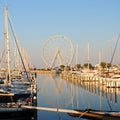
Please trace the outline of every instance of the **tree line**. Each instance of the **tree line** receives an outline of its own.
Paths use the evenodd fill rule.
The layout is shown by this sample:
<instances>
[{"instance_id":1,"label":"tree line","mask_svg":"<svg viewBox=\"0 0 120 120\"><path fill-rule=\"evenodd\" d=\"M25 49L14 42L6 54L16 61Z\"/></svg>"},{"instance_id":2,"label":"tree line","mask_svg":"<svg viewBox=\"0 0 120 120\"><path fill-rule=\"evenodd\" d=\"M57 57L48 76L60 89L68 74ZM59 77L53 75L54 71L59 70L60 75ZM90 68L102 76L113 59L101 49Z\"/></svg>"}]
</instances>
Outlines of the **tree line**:
<instances>
[{"instance_id":1,"label":"tree line","mask_svg":"<svg viewBox=\"0 0 120 120\"><path fill-rule=\"evenodd\" d=\"M94 66L90 63L84 63L83 65L81 64L77 64L72 68L77 70L83 69L87 69L88 68L92 70L92 69L99 68L106 69L104 68L109 69L111 66L111 64L106 62L101 62L98 66ZM60 67L63 71L65 68L68 70L72 69L71 68L70 66L60 65Z\"/></svg>"}]
</instances>

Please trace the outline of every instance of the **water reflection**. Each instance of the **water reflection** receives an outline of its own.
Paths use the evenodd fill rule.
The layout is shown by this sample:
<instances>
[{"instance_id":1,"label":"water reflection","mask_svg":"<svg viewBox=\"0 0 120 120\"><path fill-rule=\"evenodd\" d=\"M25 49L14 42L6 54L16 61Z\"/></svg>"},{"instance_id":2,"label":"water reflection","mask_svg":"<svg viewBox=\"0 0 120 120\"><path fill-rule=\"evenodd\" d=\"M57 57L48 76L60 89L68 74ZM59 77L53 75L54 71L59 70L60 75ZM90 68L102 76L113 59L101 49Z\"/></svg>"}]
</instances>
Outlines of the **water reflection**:
<instances>
[{"instance_id":1,"label":"water reflection","mask_svg":"<svg viewBox=\"0 0 120 120\"><path fill-rule=\"evenodd\" d=\"M100 84L96 82L80 82L76 80L65 80L60 78L60 76L56 75L42 75L38 76L37 85L38 83L38 106L47 107L53 107L65 109L79 109L83 110L88 109L101 110L105 110L120 111L120 107L119 109L120 103L120 89L118 88L106 88L102 86L98 85ZM70 116L64 113L57 113L41 111L38 111L38 120L40 119L44 119L48 120L53 119L59 120L60 119L73 119ZM80 120L83 118L79 118ZM78 118L74 118L75 119L78 119Z\"/></svg>"},{"instance_id":2,"label":"water reflection","mask_svg":"<svg viewBox=\"0 0 120 120\"><path fill-rule=\"evenodd\" d=\"M64 81L58 76L53 76L49 75L51 76L42 76L44 80L42 80L42 86L40 86L41 94L44 100L44 102L45 104L50 106L53 107L66 108L71 104L72 104L74 96L73 92L72 94L72 90L71 87L67 84L68 83Z\"/></svg>"}]
</instances>

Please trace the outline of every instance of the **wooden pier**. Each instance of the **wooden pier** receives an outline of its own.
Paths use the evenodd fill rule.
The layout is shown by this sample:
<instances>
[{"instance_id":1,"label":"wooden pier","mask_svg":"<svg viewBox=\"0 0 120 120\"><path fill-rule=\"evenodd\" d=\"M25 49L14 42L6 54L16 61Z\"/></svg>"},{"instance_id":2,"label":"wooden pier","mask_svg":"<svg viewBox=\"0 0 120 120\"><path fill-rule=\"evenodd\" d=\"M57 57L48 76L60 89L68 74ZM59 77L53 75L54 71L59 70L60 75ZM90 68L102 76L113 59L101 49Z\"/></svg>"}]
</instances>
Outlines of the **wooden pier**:
<instances>
[{"instance_id":1,"label":"wooden pier","mask_svg":"<svg viewBox=\"0 0 120 120\"><path fill-rule=\"evenodd\" d=\"M98 120L116 120L120 119L120 112L114 111L115 112L108 111L104 111L90 110L72 110L66 109L52 108L42 107L28 106L20 106L23 108L29 109L33 109L45 111L58 112L66 113L71 116L75 117L79 117L88 118L95 120L97 119Z\"/></svg>"}]
</instances>

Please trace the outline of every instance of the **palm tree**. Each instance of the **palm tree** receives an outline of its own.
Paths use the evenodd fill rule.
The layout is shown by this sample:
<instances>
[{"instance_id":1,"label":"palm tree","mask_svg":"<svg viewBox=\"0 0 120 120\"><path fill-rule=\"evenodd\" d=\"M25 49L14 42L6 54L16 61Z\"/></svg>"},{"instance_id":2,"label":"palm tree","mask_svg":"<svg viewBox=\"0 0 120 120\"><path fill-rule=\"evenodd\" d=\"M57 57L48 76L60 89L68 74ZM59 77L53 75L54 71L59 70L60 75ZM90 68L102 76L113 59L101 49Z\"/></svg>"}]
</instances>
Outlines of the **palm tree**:
<instances>
[{"instance_id":1,"label":"palm tree","mask_svg":"<svg viewBox=\"0 0 120 120\"><path fill-rule=\"evenodd\" d=\"M81 67L81 64L77 64L75 65L77 69L78 71Z\"/></svg>"},{"instance_id":2,"label":"palm tree","mask_svg":"<svg viewBox=\"0 0 120 120\"><path fill-rule=\"evenodd\" d=\"M89 65L89 69L92 69L93 67L91 63L87 64L89 63L85 63L83 66L86 68L88 68L88 64Z\"/></svg>"},{"instance_id":3,"label":"palm tree","mask_svg":"<svg viewBox=\"0 0 120 120\"><path fill-rule=\"evenodd\" d=\"M61 70L64 71L65 65L60 65Z\"/></svg>"},{"instance_id":4,"label":"palm tree","mask_svg":"<svg viewBox=\"0 0 120 120\"><path fill-rule=\"evenodd\" d=\"M106 62L101 62L100 65L103 69L106 68Z\"/></svg>"}]
</instances>

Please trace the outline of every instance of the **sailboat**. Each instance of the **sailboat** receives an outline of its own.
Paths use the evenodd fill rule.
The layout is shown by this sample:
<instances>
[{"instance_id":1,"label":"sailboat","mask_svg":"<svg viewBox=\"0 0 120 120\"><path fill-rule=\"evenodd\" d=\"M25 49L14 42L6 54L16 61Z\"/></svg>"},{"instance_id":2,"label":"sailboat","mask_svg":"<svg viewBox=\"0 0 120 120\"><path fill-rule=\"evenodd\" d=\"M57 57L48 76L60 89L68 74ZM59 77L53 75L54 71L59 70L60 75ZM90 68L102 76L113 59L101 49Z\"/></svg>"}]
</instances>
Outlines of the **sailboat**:
<instances>
[{"instance_id":1,"label":"sailboat","mask_svg":"<svg viewBox=\"0 0 120 120\"><path fill-rule=\"evenodd\" d=\"M35 76L34 74L29 72L26 67L24 63L23 56L21 50L21 49L18 44L18 40L17 39L11 23L10 24L15 41L17 49L18 52L22 63L23 68L19 73L19 76L21 77L17 77L18 75L16 75L14 70L11 69L10 62L10 44L8 26L8 22L10 22L10 20L8 16L8 11L7 7L4 7L4 15L5 23L4 27L5 31L4 30L5 46L5 61L6 65L5 72L5 79L3 80L3 84L0 84L0 119L5 117L6 119L11 117L17 119L17 116L20 120L19 116L20 117L26 116L28 119L36 113L36 111L32 110L24 109L26 108L21 108L21 105L36 105L36 81ZM14 78L12 76L13 74ZM7 117L6 115L7 113Z\"/></svg>"}]
</instances>

